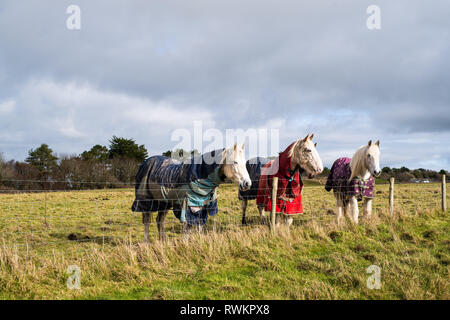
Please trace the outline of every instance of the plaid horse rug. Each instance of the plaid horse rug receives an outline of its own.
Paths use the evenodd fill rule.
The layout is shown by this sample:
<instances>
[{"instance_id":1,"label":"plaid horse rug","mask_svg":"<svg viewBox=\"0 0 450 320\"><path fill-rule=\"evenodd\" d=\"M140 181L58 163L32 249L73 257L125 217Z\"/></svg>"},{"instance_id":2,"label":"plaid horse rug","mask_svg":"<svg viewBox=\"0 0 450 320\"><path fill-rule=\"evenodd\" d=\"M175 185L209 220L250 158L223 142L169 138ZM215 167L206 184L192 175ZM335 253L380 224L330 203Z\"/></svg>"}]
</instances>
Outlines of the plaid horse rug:
<instances>
[{"instance_id":1,"label":"plaid horse rug","mask_svg":"<svg viewBox=\"0 0 450 320\"><path fill-rule=\"evenodd\" d=\"M219 175L221 159L223 150L216 150L196 157L191 158L188 163L182 162L163 156L154 156L147 159L140 167L136 176L135 195L135 199L132 207L132 211L137 212L149 212L167 210L172 209L175 215L181 222L185 222L191 225L202 225L206 223L209 216L218 214L217 201L217 189L220 183L224 183L225 177Z\"/></svg>"},{"instance_id":2,"label":"plaid horse rug","mask_svg":"<svg viewBox=\"0 0 450 320\"><path fill-rule=\"evenodd\" d=\"M333 164L329 174L327 180L325 187L325 191L330 191L333 189L335 193L338 193L344 199L348 197L355 196L360 200L364 198L374 198L374 192L375 180L372 176L366 181L359 178L354 178L351 182L347 182L351 175L350 158L343 157L336 160Z\"/></svg>"}]
</instances>

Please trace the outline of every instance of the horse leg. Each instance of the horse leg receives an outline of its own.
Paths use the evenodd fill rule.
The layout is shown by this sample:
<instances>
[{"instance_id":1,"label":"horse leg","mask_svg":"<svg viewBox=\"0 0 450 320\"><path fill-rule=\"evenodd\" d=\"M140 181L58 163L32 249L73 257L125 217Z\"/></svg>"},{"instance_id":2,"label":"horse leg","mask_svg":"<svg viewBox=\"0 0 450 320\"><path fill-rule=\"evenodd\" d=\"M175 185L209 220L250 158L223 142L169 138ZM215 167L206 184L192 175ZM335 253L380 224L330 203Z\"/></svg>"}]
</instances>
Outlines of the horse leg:
<instances>
[{"instance_id":1,"label":"horse leg","mask_svg":"<svg viewBox=\"0 0 450 320\"><path fill-rule=\"evenodd\" d=\"M185 223L183 230L184 229L185 238L186 237L188 238L191 233L194 232L198 233L199 234L203 232L203 230L204 230L202 225L198 225Z\"/></svg>"},{"instance_id":2,"label":"horse leg","mask_svg":"<svg viewBox=\"0 0 450 320\"><path fill-rule=\"evenodd\" d=\"M265 224L267 222L265 213L264 206L262 205L257 205L260 217L261 223Z\"/></svg>"},{"instance_id":3,"label":"horse leg","mask_svg":"<svg viewBox=\"0 0 450 320\"><path fill-rule=\"evenodd\" d=\"M191 233L191 225L187 224L187 222L184 222L183 225L183 232L186 238L190 237L189 236L190 231Z\"/></svg>"},{"instance_id":4,"label":"horse leg","mask_svg":"<svg viewBox=\"0 0 450 320\"><path fill-rule=\"evenodd\" d=\"M159 234L159 240L164 241L166 240L165 231L165 219L168 212L167 210L162 210L164 211L158 211L158 214L156 220L158 230Z\"/></svg>"},{"instance_id":5,"label":"horse leg","mask_svg":"<svg viewBox=\"0 0 450 320\"><path fill-rule=\"evenodd\" d=\"M346 218L351 219L352 219L352 203L351 198L344 200L344 214Z\"/></svg>"},{"instance_id":6,"label":"horse leg","mask_svg":"<svg viewBox=\"0 0 450 320\"><path fill-rule=\"evenodd\" d=\"M337 214L337 222L339 225L342 221L342 220L344 213L344 205L342 199L337 195L335 195L336 200Z\"/></svg>"},{"instance_id":7,"label":"horse leg","mask_svg":"<svg viewBox=\"0 0 450 320\"><path fill-rule=\"evenodd\" d=\"M279 214L275 213L275 222L276 228L280 228L279 227L281 223L280 222L281 219L284 219L279 215L281 214L282 216L282 213Z\"/></svg>"},{"instance_id":8,"label":"horse leg","mask_svg":"<svg viewBox=\"0 0 450 320\"><path fill-rule=\"evenodd\" d=\"M373 199L369 198L365 198L364 201L364 217L366 218L370 218L372 214L372 203Z\"/></svg>"},{"instance_id":9,"label":"horse leg","mask_svg":"<svg viewBox=\"0 0 450 320\"><path fill-rule=\"evenodd\" d=\"M248 202L248 200L246 199L242 199L244 200L241 200L242 217L242 225L246 225L246 210Z\"/></svg>"},{"instance_id":10,"label":"horse leg","mask_svg":"<svg viewBox=\"0 0 450 320\"><path fill-rule=\"evenodd\" d=\"M283 214L283 217L285 225L289 228L291 226L293 222L293 218Z\"/></svg>"},{"instance_id":11,"label":"horse leg","mask_svg":"<svg viewBox=\"0 0 450 320\"><path fill-rule=\"evenodd\" d=\"M354 223L358 224L358 218L359 214L358 203L357 198L353 196L352 198L351 196L350 202L349 200L351 210L350 212L352 220Z\"/></svg>"},{"instance_id":12,"label":"horse leg","mask_svg":"<svg viewBox=\"0 0 450 320\"><path fill-rule=\"evenodd\" d=\"M148 243L149 241L149 225L151 221L151 212L142 212L142 221L144 225L144 241Z\"/></svg>"}]
</instances>

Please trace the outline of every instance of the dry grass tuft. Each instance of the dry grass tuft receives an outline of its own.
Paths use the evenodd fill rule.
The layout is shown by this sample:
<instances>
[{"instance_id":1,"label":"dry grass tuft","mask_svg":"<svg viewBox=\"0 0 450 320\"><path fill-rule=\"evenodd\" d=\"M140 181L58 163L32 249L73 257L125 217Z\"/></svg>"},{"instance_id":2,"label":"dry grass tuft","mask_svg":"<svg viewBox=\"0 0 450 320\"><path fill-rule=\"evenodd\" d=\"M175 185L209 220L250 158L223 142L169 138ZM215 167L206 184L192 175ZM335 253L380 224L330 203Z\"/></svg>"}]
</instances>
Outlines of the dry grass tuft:
<instances>
[{"instance_id":1,"label":"dry grass tuft","mask_svg":"<svg viewBox=\"0 0 450 320\"><path fill-rule=\"evenodd\" d=\"M164 243L156 240L155 228L152 229L154 239L149 245L141 242L142 232L141 219L128 211L132 198L132 190L56 193L48 195L49 203L44 207L41 194L0 195L2 242L0 249L0 298L29 299L117 298L122 299L449 299L450 223L449 215L440 212L434 191L439 185L397 187L396 217L391 217L387 209L386 186L379 186L373 218L362 220L358 226L348 222L338 226L329 212L335 207L332 197L321 188L311 187L305 189L305 215L297 219L291 229L281 226L274 236L255 219L255 223L245 227L240 226L239 205L234 187L226 186L221 189L219 207L225 209L209 221L206 233L184 236L178 223L170 216L168 228L169 240ZM382 273L382 289L368 290L366 268L373 264L380 266ZM78 265L81 270L81 290L69 290L66 285L68 265ZM251 203L249 215L257 216L257 209Z\"/></svg>"}]
</instances>

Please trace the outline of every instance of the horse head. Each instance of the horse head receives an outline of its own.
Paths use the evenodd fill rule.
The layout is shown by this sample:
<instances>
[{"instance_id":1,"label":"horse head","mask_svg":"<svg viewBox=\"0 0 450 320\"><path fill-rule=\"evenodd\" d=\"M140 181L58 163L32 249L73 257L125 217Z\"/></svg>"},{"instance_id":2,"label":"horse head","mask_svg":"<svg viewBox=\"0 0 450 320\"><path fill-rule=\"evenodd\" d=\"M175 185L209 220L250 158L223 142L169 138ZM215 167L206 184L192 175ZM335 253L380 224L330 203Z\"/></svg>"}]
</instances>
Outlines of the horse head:
<instances>
[{"instance_id":1,"label":"horse head","mask_svg":"<svg viewBox=\"0 0 450 320\"><path fill-rule=\"evenodd\" d=\"M298 139L292 147L291 151L292 163L294 168L297 165L308 173L310 178L319 174L323 172L323 164L321 159L316 149L317 144L312 141L314 134L310 135L312 136L307 135L304 139Z\"/></svg>"},{"instance_id":2,"label":"horse head","mask_svg":"<svg viewBox=\"0 0 450 320\"><path fill-rule=\"evenodd\" d=\"M243 191L249 190L251 186L251 180L248 172L246 168L245 154L244 149L244 143L239 147L236 143L233 148L229 148L224 150L222 158L223 158L223 172L226 177L235 183L239 185L239 188Z\"/></svg>"},{"instance_id":3,"label":"horse head","mask_svg":"<svg viewBox=\"0 0 450 320\"><path fill-rule=\"evenodd\" d=\"M380 175L381 174L380 163L380 143L378 140L376 143L372 143L372 140L370 140L367 145L364 157L365 159L365 163L366 167L372 175L376 177Z\"/></svg>"}]
</instances>

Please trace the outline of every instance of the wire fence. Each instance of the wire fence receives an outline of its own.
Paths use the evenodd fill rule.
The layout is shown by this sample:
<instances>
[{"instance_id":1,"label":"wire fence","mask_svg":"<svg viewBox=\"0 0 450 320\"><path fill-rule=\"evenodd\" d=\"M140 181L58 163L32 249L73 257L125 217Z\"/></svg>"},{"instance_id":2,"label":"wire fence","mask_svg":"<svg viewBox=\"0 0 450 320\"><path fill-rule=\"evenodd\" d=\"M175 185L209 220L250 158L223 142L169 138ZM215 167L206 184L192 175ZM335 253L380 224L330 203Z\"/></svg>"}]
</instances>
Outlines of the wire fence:
<instances>
[{"instance_id":1,"label":"wire fence","mask_svg":"<svg viewBox=\"0 0 450 320\"><path fill-rule=\"evenodd\" d=\"M143 226L141 213L130 211L135 197L134 183L125 188L82 190L76 191L63 189L0 190L0 240L4 246L64 247L72 243L81 244L115 245L124 241L139 242L143 240ZM392 187L388 184L377 184L374 191L373 214L390 214L390 205L394 208L394 214L419 214L433 210L445 210L449 195L444 178L442 183L418 184L396 184L393 201L391 201ZM295 216L294 225L301 225L309 220L332 221L336 218L336 200L332 192L324 191L324 181L307 182L302 193L303 214ZM209 217L204 232L222 232L242 228L242 211L241 202L238 197L238 189L236 185L227 183L218 187L218 214ZM255 226L266 226L271 213L265 212L267 219L261 220L253 197L248 202L246 213L247 221L245 228ZM183 224L169 211L165 222L167 238L175 238L183 235ZM158 238L155 222L156 213L154 212L149 234L153 240ZM168 198L167 200L179 201L178 194L176 198ZM253 191L259 191L254 186Z\"/></svg>"}]
</instances>

